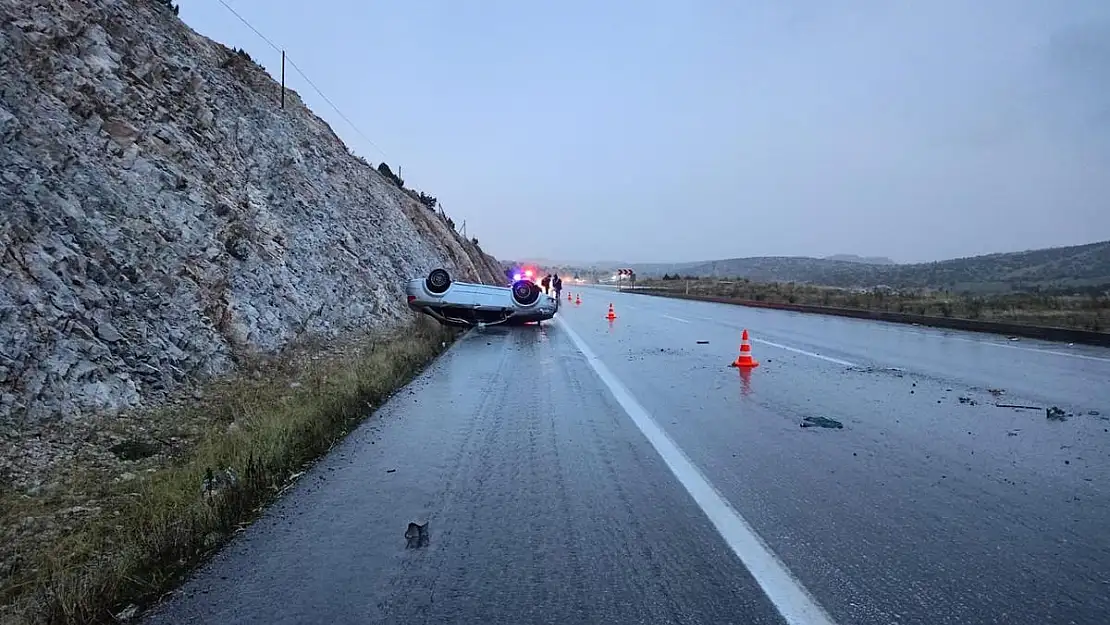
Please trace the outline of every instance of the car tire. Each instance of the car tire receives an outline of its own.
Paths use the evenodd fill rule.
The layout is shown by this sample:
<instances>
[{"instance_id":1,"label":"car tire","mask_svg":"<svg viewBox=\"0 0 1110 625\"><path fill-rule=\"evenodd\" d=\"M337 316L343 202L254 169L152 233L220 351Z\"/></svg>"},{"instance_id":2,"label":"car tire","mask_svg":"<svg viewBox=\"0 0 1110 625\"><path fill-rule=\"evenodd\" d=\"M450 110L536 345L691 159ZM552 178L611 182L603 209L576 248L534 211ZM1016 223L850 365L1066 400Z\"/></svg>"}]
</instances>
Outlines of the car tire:
<instances>
[{"instance_id":1,"label":"car tire","mask_svg":"<svg viewBox=\"0 0 1110 625\"><path fill-rule=\"evenodd\" d=\"M451 279L449 273L445 270L441 268L437 268L430 273L425 282L425 285L428 291L437 295L445 293L449 288L451 284Z\"/></svg>"},{"instance_id":2,"label":"car tire","mask_svg":"<svg viewBox=\"0 0 1110 625\"><path fill-rule=\"evenodd\" d=\"M526 307L533 305L538 301L540 294L540 290L539 286L532 282L527 280L521 280L514 283L512 289L512 296L515 303L521 306Z\"/></svg>"}]
</instances>

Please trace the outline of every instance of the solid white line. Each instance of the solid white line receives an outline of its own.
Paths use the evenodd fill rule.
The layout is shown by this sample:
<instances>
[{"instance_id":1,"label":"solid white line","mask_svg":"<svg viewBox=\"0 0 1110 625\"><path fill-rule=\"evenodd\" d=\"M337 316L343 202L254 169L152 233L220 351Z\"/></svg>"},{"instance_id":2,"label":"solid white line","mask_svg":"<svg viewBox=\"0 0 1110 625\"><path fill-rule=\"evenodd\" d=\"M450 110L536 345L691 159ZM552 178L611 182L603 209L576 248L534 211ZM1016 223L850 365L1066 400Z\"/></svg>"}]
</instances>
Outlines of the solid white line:
<instances>
[{"instance_id":1,"label":"solid white line","mask_svg":"<svg viewBox=\"0 0 1110 625\"><path fill-rule=\"evenodd\" d=\"M684 323L691 323L687 320L683 319L664 314L662 316L669 319Z\"/></svg>"},{"instance_id":2,"label":"solid white line","mask_svg":"<svg viewBox=\"0 0 1110 625\"><path fill-rule=\"evenodd\" d=\"M1110 358L1085 355L1081 354L1033 348L971 339L961 337L947 336L946 339L982 345L1012 349L1043 354L1060 356L1102 362L1110 362Z\"/></svg>"},{"instance_id":3,"label":"solid white line","mask_svg":"<svg viewBox=\"0 0 1110 625\"><path fill-rule=\"evenodd\" d=\"M778 348L830 362L850 367L856 367L860 366L851 362L811 352L761 339L752 338L751 341Z\"/></svg>"},{"instance_id":4,"label":"solid white line","mask_svg":"<svg viewBox=\"0 0 1110 625\"><path fill-rule=\"evenodd\" d=\"M1110 358L1052 350L1048 350L994 342L948 335L941 337L941 340L949 340L995 347L1012 349L1029 352L1100 362L1110 363ZM831 358L758 339L751 339L755 342L760 342L771 346L822 359L847 366L858 366L843 360ZM710 317L694 316L693 318L709 322L722 323L718 320ZM927 328L930 330L937 331L944 330L939 328Z\"/></svg>"},{"instance_id":5,"label":"solid white line","mask_svg":"<svg viewBox=\"0 0 1110 625\"><path fill-rule=\"evenodd\" d=\"M682 451L657 424L646 410L596 356L563 319L559 323L618 402L648 440L670 469L754 578L782 616L791 625L835 625L831 618L778 558L744 518L726 500Z\"/></svg>"},{"instance_id":6,"label":"solid white line","mask_svg":"<svg viewBox=\"0 0 1110 625\"><path fill-rule=\"evenodd\" d=\"M758 343L796 353L849 367L859 367L860 365L847 361L796 348L781 344L761 339L751 338L751 342ZM709 317L704 317L698 316L693 318L722 325L729 325L719 320Z\"/></svg>"}]
</instances>

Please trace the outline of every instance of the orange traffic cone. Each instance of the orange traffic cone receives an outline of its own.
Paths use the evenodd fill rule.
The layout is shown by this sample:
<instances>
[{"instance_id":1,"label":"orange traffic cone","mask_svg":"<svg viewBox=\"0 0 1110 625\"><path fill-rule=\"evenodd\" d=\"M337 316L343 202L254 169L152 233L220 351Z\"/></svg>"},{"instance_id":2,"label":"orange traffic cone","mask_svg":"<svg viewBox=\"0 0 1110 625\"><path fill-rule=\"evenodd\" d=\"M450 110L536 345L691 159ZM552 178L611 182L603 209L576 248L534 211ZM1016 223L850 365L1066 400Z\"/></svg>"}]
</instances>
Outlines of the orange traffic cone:
<instances>
[{"instance_id":1,"label":"orange traffic cone","mask_svg":"<svg viewBox=\"0 0 1110 625\"><path fill-rule=\"evenodd\" d=\"M576 295L575 298L575 304L576 306L581 304L581 302L580 295Z\"/></svg>"},{"instance_id":2,"label":"orange traffic cone","mask_svg":"<svg viewBox=\"0 0 1110 625\"><path fill-rule=\"evenodd\" d=\"M744 368L753 368L759 366L759 362L753 359L751 353L751 347L747 329L744 329L742 333L740 351L737 360L733 362L730 366Z\"/></svg>"},{"instance_id":3,"label":"orange traffic cone","mask_svg":"<svg viewBox=\"0 0 1110 625\"><path fill-rule=\"evenodd\" d=\"M568 294L567 298L568 302L572 301L572 295L569 291Z\"/></svg>"},{"instance_id":4,"label":"orange traffic cone","mask_svg":"<svg viewBox=\"0 0 1110 625\"><path fill-rule=\"evenodd\" d=\"M606 319L611 320L615 320L616 318L614 308L612 303L610 303L608 312L606 316Z\"/></svg>"}]
</instances>

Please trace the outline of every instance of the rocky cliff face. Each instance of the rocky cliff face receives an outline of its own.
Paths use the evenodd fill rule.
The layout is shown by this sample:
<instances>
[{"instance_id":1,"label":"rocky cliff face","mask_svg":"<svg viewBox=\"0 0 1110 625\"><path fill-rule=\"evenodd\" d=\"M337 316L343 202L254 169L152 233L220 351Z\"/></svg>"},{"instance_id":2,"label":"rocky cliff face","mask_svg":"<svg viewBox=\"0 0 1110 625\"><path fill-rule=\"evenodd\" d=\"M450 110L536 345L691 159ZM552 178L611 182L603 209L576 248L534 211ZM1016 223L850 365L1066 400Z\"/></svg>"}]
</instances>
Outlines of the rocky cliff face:
<instances>
[{"instance_id":1,"label":"rocky cliff face","mask_svg":"<svg viewBox=\"0 0 1110 625\"><path fill-rule=\"evenodd\" d=\"M500 281L496 262L453 232L442 220L351 154L334 133L289 90L282 110L279 86L251 60L192 31L158 0L0 0L0 425L10 430L56 416L74 420L95 411L122 409L155 400L187 381L228 372L242 353L274 351L302 333L334 334L356 328L386 328L409 318L400 283L443 265L461 279Z\"/></svg>"}]
</instances>

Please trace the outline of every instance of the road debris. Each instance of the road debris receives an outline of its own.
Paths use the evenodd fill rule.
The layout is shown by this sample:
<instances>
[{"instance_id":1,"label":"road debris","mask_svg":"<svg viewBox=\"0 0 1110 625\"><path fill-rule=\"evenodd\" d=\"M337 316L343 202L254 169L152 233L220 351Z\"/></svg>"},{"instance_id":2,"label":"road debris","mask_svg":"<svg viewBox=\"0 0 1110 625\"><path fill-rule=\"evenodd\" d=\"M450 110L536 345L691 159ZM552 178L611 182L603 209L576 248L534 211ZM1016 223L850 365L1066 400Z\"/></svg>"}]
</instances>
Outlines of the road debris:
<instances>
[{"instance_id":1,"label":"road debris","mask_svg":"<svg viewBox=\"0 0 1110 625\"><path fill-rule=\"evenodd\" d=\"M120 622L127 622L134 619L138 614L139 610L139 606L135 604L132 604L113 617Z\"/></svg>"},{"instance_id":2,"label":"road debris","mask_svg":"<svg viewBox=\"0 0 1110 625\"><path fill-rule=\"evenodd\" d=\"M422 524L414 522L410 522L404 535L407 541L406 548L420 548L425 546L429 543L428 521Z\"/></svg>"},{"instance_id":3,"label":"road debris","mask_svg":"<svg viewBox=\"0 0 1110 625\"><path fill-rule=\"evenodd\" d=\"M1046 409L1046 418L1050 420L1057 421L1065 421L1067 418L1067 413L1059 407L1054 406Z\"/></svg>"},{"instance_id":4,"label":"road debris","mask_svg":"<svg viewBox=\"0 0 1110 625\"><path fill-rule=\"evenodd\" d=\"M1002 404L996 403L994 407L1005 408L1021 409L1034 410L1041 410L1044 409L1038 406L1034 406L1011 404Z\"/></svg>"},{"instance_id":5,"label":"road debris","mask_svg":"<svg viewBox=\"0 0 1110 625\"><path fill-rule=\"evenodd\" d=\"M709 341L699 340L696 343L700 345L709 344Z\"/></svg>"},{"instance_id":6,"label":"road debris","mask_svg":"<svg viewBox=\"0 0 1110 625\"><path fill-rule=\"evenodd\" d=\"M807 417L809 416L803 418L803 422L799 425L803 428L814 427L818 427L834 429L843 429L843 424L836 420L824 417Z\"/></svg>"},{"instance_id":7,"label":"road debris","mask_svg":"<svg viewBox=\"0 0 1110 625\"><path fill-rule=\"evenodd\" d=\"M961 404L966 404L974 406L978 404L978 402L970 397L960 396L958 399Z\"/></svg>"},{"instance_id":8,"label":"road debris","mask_svg":"<svg viewBox=\"0 0 1110 625\"><path fill-rule=\"evenodd\" d=\"M895 377L902 378L905 376L905 370L897 367L885 367L863 366L848 366L846 370L861 373L884 373L892 375Z\"/></svg>"}]
</instances>

